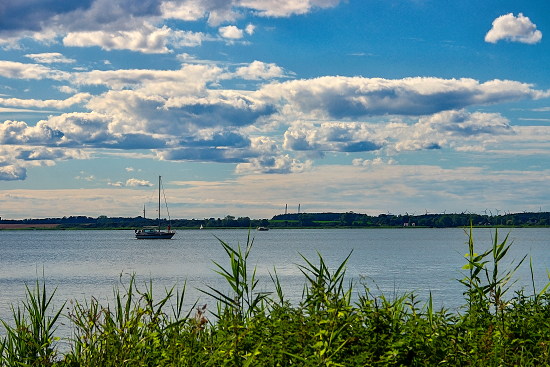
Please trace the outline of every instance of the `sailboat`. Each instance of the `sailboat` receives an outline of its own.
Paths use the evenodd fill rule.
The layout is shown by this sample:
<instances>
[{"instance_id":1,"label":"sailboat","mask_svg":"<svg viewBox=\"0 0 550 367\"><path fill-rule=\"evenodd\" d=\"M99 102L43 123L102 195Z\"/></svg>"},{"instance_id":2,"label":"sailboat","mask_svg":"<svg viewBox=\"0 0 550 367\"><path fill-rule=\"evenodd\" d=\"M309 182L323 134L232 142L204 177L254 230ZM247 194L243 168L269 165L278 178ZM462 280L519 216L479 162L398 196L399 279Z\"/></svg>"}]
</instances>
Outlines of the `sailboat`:
<instances>
[{"instance_id":1,"label":"sailboat","mask_svg":"<svg viewBox=\"0 0 550 367\"><path fill-rule=\"evenodd\" d=\"M158 226L145 226L141 229L135 231L135 235L136 239L171 239L176 233L170 229L170 224L165 231L161 230L161 220L160 216L161 202L161 186L162 188L161 180L161 176L159 176L158 195ZM145 209L144 211L144 218L145 216Z\"/></svg>"}]
</instances>

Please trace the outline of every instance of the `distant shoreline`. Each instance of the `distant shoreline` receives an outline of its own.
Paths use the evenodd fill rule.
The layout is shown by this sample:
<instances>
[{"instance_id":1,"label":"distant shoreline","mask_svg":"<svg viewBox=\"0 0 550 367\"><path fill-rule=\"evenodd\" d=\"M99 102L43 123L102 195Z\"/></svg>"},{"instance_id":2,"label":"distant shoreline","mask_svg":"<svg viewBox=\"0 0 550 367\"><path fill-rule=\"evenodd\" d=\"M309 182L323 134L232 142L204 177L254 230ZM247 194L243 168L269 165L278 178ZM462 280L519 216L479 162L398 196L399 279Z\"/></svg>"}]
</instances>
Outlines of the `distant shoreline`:
<instances>
[{"instance_id":1,"label":"distant shoreline","mask_svg":"<svg viewBox=\"0 0 550 367\"><path fill-rule=\"evenodd\" d=\"M136 227L84 227L66 227L60 224L0 224L0 231L36 230L59 230L63 231L80 230L90 231L105 230L110 230L117 231L121 230L128 231L133 231ZM407 230L424 229L430 229L469 228L469 226L432 227L428 226L405 227L401 226L334 226L294 227L291 226L287 227L274 227L270 230L286 230L309 229L334 229L338 230L355 229L403 229ZM181 231L204 230L239 230L248 229L256 231L256 228L248 227L207 227L203 228L195 227L172 227L173 230ZM528 226L524 225L473 225L472 228L533 228L550 228L550 226L544 225L532 225Z\"/></svg>"},{"instance_id":2,"label":"distant shoreline","mask_svg":"<svg viewBox=\"0 0 550 367\"><path fill-rule=\"evenodd\" d=\"M62 224L28 224L6 223L0 223L0 230L6 230L27 229L56 229Z\"/></svg>"},{"instance_id":3,"label":"distant shoreline","mask_svg":"<svg viewBox=\"0 0 550 367\"><path fill-rule=\"evenodd\" d=\"M236 217L229 215L223 218L183 219L156 219L139 217L108 217L103 215L96 218L84 216L75 216L55 218L12 220L0 217L0 230L37 229L47 230L52 229L66 230L71 229L95 230L99 229L120 230L141 228L145 226L158 226L181 230L205 228L203 229L254 229L261 227L272 229L329 228L466 228L472 226L478 228L541 228L550 227L550 212L538 212L506 213L498 215L484 215L472 213L414 214L381 214L377 216L351 212L325 212L321 213L298 213L278 214L269 219L252 219L248 217Z\"/></svg>"}]
</instances>

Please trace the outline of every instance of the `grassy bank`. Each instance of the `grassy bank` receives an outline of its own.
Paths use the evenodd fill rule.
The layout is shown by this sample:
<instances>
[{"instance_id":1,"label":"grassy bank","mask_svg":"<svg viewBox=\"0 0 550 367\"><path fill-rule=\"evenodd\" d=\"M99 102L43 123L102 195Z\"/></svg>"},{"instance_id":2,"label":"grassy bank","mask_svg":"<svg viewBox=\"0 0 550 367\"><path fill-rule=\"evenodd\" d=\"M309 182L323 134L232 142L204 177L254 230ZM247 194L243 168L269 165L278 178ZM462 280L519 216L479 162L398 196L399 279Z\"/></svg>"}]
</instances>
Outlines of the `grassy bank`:
<instances>
[{"instance_id":1,"label":"grassy bank","mask_svg":"<svg viewBox=\"0 0 550 367\"><path fill-rule=\"evenodd\" d=\"M245 247L233 247L220 240L220 245L227 254L227 264L216 264L218 274L226 280L232 293L227 294L217 289L207 288L202 291L218 301L212 305L197 305L184 310L185 288L166 290L161 297L154 297L153 284L137 285L132 277L124 288L115 291L115 301L105 306L93 298L84 303L70 303L58 309L50 309L53 292L49 294L45 285L38 282L27 290L26 301L13 309L13 319L2 321L8 333L0 337L1 366L372 366L435 366L529 366L550 364L550 296L548 286L510 293L512 275L523 260L506 269L502 267L510 247L507 238L499 240L497 231L489 250L477 252L471 230L463 272L464 305L458 313L434 309L432 299L421 303L413 293L393 297L375 296L366 286L349 282L345 278L346 259L335 269L328 268L321 256L314 260L304 258L300 266L306 285L300 304L293 305L286 300L275 269L272 273L273 292L260 292L254 269L247 264L253 241L249 239ZM56 329L59 323L69 324L73 333L69 340L70 349L60 353ZM350 295L358 290L360 295L355 302Z\"/></svg>"}]
</instances>

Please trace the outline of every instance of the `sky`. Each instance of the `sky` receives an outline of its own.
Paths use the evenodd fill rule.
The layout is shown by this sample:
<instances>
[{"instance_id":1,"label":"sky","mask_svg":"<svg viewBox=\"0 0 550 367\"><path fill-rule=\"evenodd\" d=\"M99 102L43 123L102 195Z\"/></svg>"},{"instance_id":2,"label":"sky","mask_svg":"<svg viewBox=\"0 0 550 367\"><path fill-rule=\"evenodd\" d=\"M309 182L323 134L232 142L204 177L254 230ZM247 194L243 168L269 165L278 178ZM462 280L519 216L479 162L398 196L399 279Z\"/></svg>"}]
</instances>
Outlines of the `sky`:
<instances>
[{"instance_id":1,"label":"sky","mask_svg":"<svg viewBox=\"0 0 550 367\"><path fill-rule=\"evenodd\" d=\"M492 214L550 211L550 2L546 0L460 0L23 0L0 3L0 218L9 219L58 217L75 215L136 217L142 214L144 204L154 218L158 176L162 178L171 218L271 217L285 212L321 212L352 212L369 214L482 213Z\"/></svg>"}]
</instances>

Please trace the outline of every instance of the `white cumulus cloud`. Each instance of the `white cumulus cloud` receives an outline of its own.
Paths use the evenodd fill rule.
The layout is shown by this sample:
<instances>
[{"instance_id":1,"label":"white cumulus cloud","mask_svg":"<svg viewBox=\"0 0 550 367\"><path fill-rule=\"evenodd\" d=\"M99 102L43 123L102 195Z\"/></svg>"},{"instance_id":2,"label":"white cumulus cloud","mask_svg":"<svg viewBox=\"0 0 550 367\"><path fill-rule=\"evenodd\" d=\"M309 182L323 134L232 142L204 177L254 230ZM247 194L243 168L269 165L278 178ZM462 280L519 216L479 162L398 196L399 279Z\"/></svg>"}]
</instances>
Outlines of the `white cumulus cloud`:
<instances>
[{"instance_id":1,"label":"white cumulus cloud","mask_svg":"<svg viewBox=\"0 0 550 367\"><path fill-rule=\"evenodd\" d=\"M0 181L6 181L25 180L26 178L26 168L16 165L9 165L1 166L0 164Z\"/></svg>"},{"instance_id":2,"label":"white cumulus cloud","mask_svg":"<svg viewBox=\"0 0 550 367\"><path fill-rule=\"evenodd\" d=\"M250 35L252 35L254 33L256 26L252 24L248 24L245 29L245 32Z\"/></svg>"},{"instance_id":3,"label":"white cumulus cloud","mask_svg":"<svg viewBox=\"0 0 550 367\"><path fill-rule=\"evenodd\" d=\"M239 163L236 168L236 173L243 174L262 173L273 174L296 173L304 172L310 170L312 167L312 161L309 160L302 162L288 155L281 155L277 156L253 158L249 159L247 163Z\"/></svg>"},{"instance_id":4,"label":"white cumulus cloud","mask_svg":"<svg viewBox=\"0 0 550 367\"><path fill-rule=\"evenodd\" d=\"M78 93L64 100L42 100L30 99L8 98L0 98L0 105L16 107L29 107L48 108L52 108L61 109L70 107L76 104L81 104L87 102L91 97L91 95L87 93Z\"/></svg>"},{"instance_id":5,"label":"white cumulus cloud","mask_svg":"<svg viewBox=\"0 0 550 367\"><path fill-rule=\"evenodd\" d=\"M535 99L549 96L550 92L533 89L530 84L507 80L495 80L483 82L468 78L454 79L446 79L430 77L419 77L399 79L367 78L359 77L326 76L307 80L296 80L280 83L273 83L263 86L257 94L263 98L286 102L286 111L293 111L297 114L310 114L337 119L385 115L389 114L415 116L427 115L447 110L460 109L468 106L501 103L525 99Z\"/></svg>"},{"instance_id":6,"label":"white cumulus cloud","mask_svg":"<svg viewBox=\"0 0 550 367\"><path fill-rule=\"evenodd\" d=\"M275 78L279 78L284 76L284 70L280 67L273 63L265 63L260 61L254 60L251 64L241 67L236 70L236 75L244 79L251 80L270 79Z\"/></svg>"},{"instance_id":7,"label":"white cumulus cloud","mask_svg":"<svg viewBox=\"0 0 550 367\"><path fill-rule=\"evenodd\" d=\"M373 130L365 124L358 123L330 122L326 122L318 125L310 123L296 123L285 132L284 137L284 148L297 151L306 151L310 150L323 151L357 152L374 151L380 149L385 142L376 136Z\"/></svg>"},{"instance_id":8,"label":"white cumulus cloud","mask_svg":"<svg viewBox=\"0 0 550 367\"><path fill-rule=\"evenodd\" d=\"M16 79L30 79L37 80L46 79L61 80L66 79L70 76L68 73L53 69L42 65L34 64L29 64L11 61L0 60L0 76Z\"/></svg>"},{"instance_id":9,"label":"white cumulus cloud","mask_svg":"<svg viewBox=\"0 0 550 367\"><path fill-rule=\"evenodd\" d=\"M239 29L238 27L231 25L228 26L220 27L219 30L220 35L224 38L228 39L232 39L234 40L243 38L244 34L243 30Z\"/></svg>"},{"instance_id":10,"label":"white cumulus cloud","mask_svg":"<svg viewBox=\"0 0 550 367\"><path fill-rule=\"evenodd\" d=\"M488 32L485 37L485 41L491 43L497 43L498 41L505 40L513 42L517 42L530 44L534 44L540 42L542 38L542 32L538 30L535 24L527 17L520 12L517 17L512 13L503 15L495 19L492 24L492 28Z\"/></svg>"},{"instance_id":11,"label":"white cumulus cloud","mask_svg":"<svg viewBox=\"0 0 550 367\"><path fill-rule=\"evenodd\" d=\"M258 11L260 16L273 17L287 17L293 15L305 14L316 8L327 8L336 6L341 0L263 0L240 0L239 5Z\"/></svg>"},{"instance_id":12,"label":"white cumulus cloud","mask_svg":"<svg viewBox=\"0 0 550 367\"><path fill-rule=\"evenodd\" d=\"M125 185L131 187L148 187L153 186L153 184L146 180L142 180L134 178L131 178L127 180Z\"/></svg>"},{"instance_id":13,"label":"white cumulus cloud","mask_svg":"<svg viewBox=\"0 0 550 367\"><path fill-rule=\"evenodd\" d=\"M74 63L77 61L66 57L60 53L54 52L51 53L44 53L30 54L26 54L25 56L32 59L36 62L41 63L48 63L46 64L55 63Z\"/></svg>"},{"instance_id":14,"label":"white cumulus cloud","mask_svg":"<svg viewBox=\"0 0 550 367\"><path fill-rule=\"evenodd\" d=\"M181 31L175 31L165 26L159 29L148 24L144 24L143 27L129 31L105 31L73 32L69 33L64 37L63 42L65 46L87 47L94 46L98 46L106 50L130 50L145 53L169 53L170 49L168 45L173 44L186 47L199 46L204 38L201 33L197 33Z\"/></svg>"}]
</instances>

